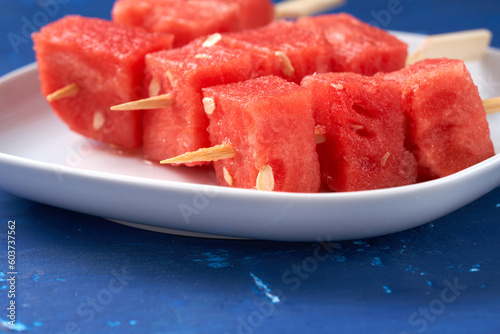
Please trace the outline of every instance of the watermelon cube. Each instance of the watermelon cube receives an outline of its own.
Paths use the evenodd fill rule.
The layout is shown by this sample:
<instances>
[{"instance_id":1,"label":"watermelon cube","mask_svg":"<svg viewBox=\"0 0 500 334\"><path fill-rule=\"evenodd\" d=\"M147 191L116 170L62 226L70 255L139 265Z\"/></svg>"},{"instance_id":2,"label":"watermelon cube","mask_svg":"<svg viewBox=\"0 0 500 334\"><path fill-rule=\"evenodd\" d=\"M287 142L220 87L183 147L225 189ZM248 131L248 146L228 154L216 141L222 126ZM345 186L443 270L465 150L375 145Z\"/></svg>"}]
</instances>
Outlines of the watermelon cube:
<instances>
[{"instance_id":1,"label":"watermelon cube","mask_svg":"<svg viewBox=\"0 0 500 334\"><path fill-rule=\"evenodd\" d=\"M175 34L174 46L179 47L198 37L217 32L228 32L257 27L268 23L274 18L274 8L270 0L151 0L119 0L114 3L112 13L113 21L123 25L140 26L150 31L165 32Z\"/></svg>"},{"instance_id":2,"label":"watermelon cube","mask_svg":"<svg viewBox=\"0 0 500 334\"><path fill-rule=\"evenodd\" d=\"M255 72L252 68L253 61L251 56L240 50L231 50L216 46L204 47L196 43L192 43L181 48L146 55L146 71L150 96L171 93L174 101L172 106L163 109L145 110L144 115L144 143L143 152L146 159L154 161L158 161L169 158L210 145L207 129L209 122L203 108L202 97L202 88L245 80L254 76Z\"/></svg>"},{"instance_id":3,"label":"watermelon cube","mask_svg":"<svg viewBox=\"0 0 500 334\"><path fill-rule=\"evenodd\" d=\"M231 48L244 50L257 56L261 61L260 75L264 76L269 75L275 75L297 83L306 75L318 72L327 72L330 70L329 53L328 45L322 34L315 31L297 26L294 22L282 20L277 20L267 26L256 29L239 32L224 34L220 43L225 46Z\"/></svg>"},{"instance_id":4,"label":"watermelon cube","mask_svg":"<svg viewBox=\"0 0 500 334\"><path fill-rule=\"evenodd\" d=\"M423 181L449 175L473 165L494 155L494 148L490 137L490 133L485 111L478 91L463 61L447 59L427 59L396 72L378 75L382 78L396 80L402 84L403 108L408 124L407 146L416 155L419 171L419 180Z\"/></svg>"},{"instance_id":5,"label":"watermelon cube","mask_svg":"<svg viewBox=\"0 0 500 334\"><path fill-rule=\"evenodd\" d=\"M330 14L313 17L303 17L298 19L297 26L313 29L323 33L330 45L332 71L339 72L352 72L367 75L372 75L378 72L389 72L401 69L405 66L407 55L407 44L401 41L387 32L383 30L363 22L348 14L342 13L338 14Z\"/></svg>"},{"instance_id":6,"label":"watermelon cube","mask_svg":"<svg viewBox=\"0 0 500 334\"><path fill-rule=\"evenodd\" d=\"M369 190L407 185L416 182L416 165L415 158L404 146L404 127L399 86L396 82L350 73L329 73L309 76L304 78L302 85L311 91L314 117L317 124L325 129L325 141L317 146L323 181L333 191L350 191Z\"/></svg>"},{"instance_id":7,"label":"watermelon cube","mask_svg":"<svg viewBox=\"0 0 500 334\"><path fill-rule=\"evenodd\" d=\"M216 175L221 185L241 188L293 192L318 192L320 184L320 177L318 157L315 150L314 121L312 116L310 95L308 91L296 84L274 76L266 76L242 82L203 89L204 100L208 107L210 122L209 130L212 145L221 144L230 145L235 152L235 157L214 162Z\"/></svg>"},{"instance_id":8,"label":"watermelon cube","mask_svg":"<svg viewBox=\"0 0 500 334\"><path fill-rule=\"evenodd\" d=\"M124 150L139 148L142 143L142 119L140 111L111 111L110 106L145 97L145 93L143 88L144 76L144 58L146 53L171 48L173 37L169 35L151 34L140 28L119 26L111 22L100 19L75 16L67 16L42 28L39 32L33 34L34 47L38 64L42 93L47 95L70 84L76 84L80 90L76 95L49 102L57 115L74 131L87 137L113 145Z\"/></svg>"},{"instance_id":9,"label":"watermelon cube","mask_svg":"<svg viewBox=\"0 0 500 334\"><path fill-rule=\"evenodd\" d=\"M240 25L238 30L252 29L267 25L273 21L275 16L274 7L273 1L268 0L223 0L226 2L232 3L236 2L239 7L239 21Z\"/></svg>"}]
</instances>

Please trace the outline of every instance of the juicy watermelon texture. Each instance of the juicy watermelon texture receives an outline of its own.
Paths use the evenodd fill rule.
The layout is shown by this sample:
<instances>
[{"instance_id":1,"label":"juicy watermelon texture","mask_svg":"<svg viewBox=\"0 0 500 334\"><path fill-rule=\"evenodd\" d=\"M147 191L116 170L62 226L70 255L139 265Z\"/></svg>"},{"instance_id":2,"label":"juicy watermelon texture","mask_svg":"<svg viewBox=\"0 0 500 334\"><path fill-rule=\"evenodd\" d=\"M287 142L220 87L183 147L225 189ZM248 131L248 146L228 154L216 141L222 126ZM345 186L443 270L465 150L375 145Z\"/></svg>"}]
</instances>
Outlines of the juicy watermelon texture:
<instances>
[{"instance_id":1,"label":"juicy watermelon texture","mask_svg":"<svg viewBox=\"0 0 500 334\"><path fill-rule=\"evenodd\" d=\"M363 22L348 14L342 13L336 14L323 15L312 17L303 17L298 19L297 25L302 27L311 28L323 33L330 45L331 51L332 71L339 72L352 72L367 75L372 75L378 72L389 72L401 69L405 66L407 55L407 44L392 36L388 32Z\"/></svg>"},{"instance_id":2,"label":"juicy watermelon texture","mask_svg":"<svg viewBox=\"0 0 500 334\"><path fill-rule=\"evenodd\" d=\"M264 76L269 75L275 75L297 83L306 75L318 72L322 73L330 70L330 63L328 53L327 43L323 36L315 31L299 27L292 22L279 20L261 28L234 33L224 34L220 43L230 48L235 48L247 51L255 55L261 59L260 75ZM285 53L289 59L294 70L293 75L288 75L283 71L284 65L281 59L276 56L277 50Z\"/></svg>"},{"instance_id":3,"label":"juicy watermelon texture","mask_svg":"<svg viewBox=\"0 0 500 334\"><path fill-rule=\"evenodd\" d=\"M125 150L139 148L142 143L142 120L140 111L110 111L111 106L144 97L143 81L144 55L149 52L172 47L172 37L166 35L150 34L139 28L121 27L105 20L75 16L69 16L46 26L33 36L40 77L42 93L47 95L71 83L76 83L80 89L76 95L51 102L51 106L57 115L74 131L87 137L117 146ZM100 113L104 122L100 128L95 129L94 118L96 113Z\"/></svg>"},{"instance_id":4,"label":"juicy watermelon texture","mask_svg":"<svg viewBox=\"0 0 500 334\"><path fill-rule=\"evenodd\" d=\"M252 29L266 25L273 21L275 16L274 13L274 5L272 1L268 0L238 0L237 3L239 4L240 26L239 30ZM233 0L221 0L227 2L236 2Z\"/></svg>"},{"instance_id":5,"label":"juicy watermelon texture","mask_svg":"<svg viewBox=\"0 0 500 334\"><path fill-rule=\"evenodd\" d=\"M308 76L302 81L302 85L310 90L312 94L314 116L317 124L326 127L326 142L317 145L323 179L332 191L353 191L386 188L410 184L416 182L416 163L411 153L404 148L403 116L401 112L400 91L397 83L350 73L330 73Z\"/></svg>"},{"instance_id":6,"label":"juicy watermelon texture","mask_svg":"<svg viewBox=\"0 0 500 334\"><path fill-rule=\"evenodd\" d=\"M149 81L156 80L160 82L161 88L159 94L172 93L175 101L173 106L167 108L144 111L144 157L149 160L158 161L202 148L210 146L207 129L209 122L202 103L202 88L245 80L255 75L251 65L254 63L250 55L238 50L231 50L217 47L203 48L197 42L182 48L150 54L146 57L146 70Z\"/></svg>"},{"instance_id":7,"label":"juicy watermelon texture","mask_svg":"<svg viewBox=\"0 0 500 334\"><path fill-rule=\"evenodd\" d=\"M174 0L120 0L115 2L112 12L113 20L119 24L135 26L140 26L150 31L165 32L175 34L174 47L180 47L198 37L217 32L228 32L257 27L268 23L273 19L274 11L272 4L267 0L186 0L182 1Z\"/></svg>"},{"instance_id":8,"label":"juicy watermelon texture","mask_svg":"<svg viewBox=\"0 0 500 334\"><path fill-rule=\"evenodd\" d=\"M203 90L205 97L213 98L215 102L215 111L210 116L210 138L213 144L229 143L237 153L234 158L216 161L214 165L219 184L228 186L223 171L224 167L232 177L234 187L251 189L256 187L256 181L259 171L266 165L270 165L273 171L275 183L274 191L301 192L318 192L320 183L319 163L315 149L314 126L311 109L309 92L297 85L274 76L270 76L228 85L211 87Z\"/></svg>"},{"instance_id":9,"label":"juicy watermelon texture","mask_svg":"<svg viewBox=\"0 0 500 334\"><path fill-rule=\"evenodd\" d=\"M466 168L493 156L494 150L485 111L478 91L463 61L446 59L430 59L425 60L394 73L383 75L384 78L398 80L402 85L402 93L404 101L404 111L409 123L407 141L407 146L416 156L419 168L419 180L433 179L449 175Z\"/></svg>"}]
</instances>

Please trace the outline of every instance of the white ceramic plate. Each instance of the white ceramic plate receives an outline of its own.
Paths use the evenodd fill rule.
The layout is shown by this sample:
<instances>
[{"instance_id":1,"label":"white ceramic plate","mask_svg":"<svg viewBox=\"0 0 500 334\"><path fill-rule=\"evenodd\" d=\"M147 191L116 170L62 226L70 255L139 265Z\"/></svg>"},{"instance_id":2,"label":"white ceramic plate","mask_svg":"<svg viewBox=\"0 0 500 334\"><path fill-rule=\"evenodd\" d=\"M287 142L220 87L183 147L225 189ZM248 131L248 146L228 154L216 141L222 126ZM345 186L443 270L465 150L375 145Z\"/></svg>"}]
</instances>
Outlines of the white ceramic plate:
<instances>
[{"instance_id":1,"label":"white ceramic plate","mask_svg":"<svg viewBox=\"0 0 500 334\"><path fill-rule=\"evenodd\" d=\"M273 240L300 241L337 240L369 237L403 230L423 224L449 213L478 198L500 184L500 155L451 176L425 183L389 189L348 193L329 193L309 194L275 193L216 186L213 173L209 168L179 168L147 164L138 156L120 156L111 154L103 147L69 131L54 115L40 93L36 65L32 64L5 76L0 81L0 188L22 197L55 206L115 220L125 221L154 230L158 228L215 235ZM490 49L484 60L467 63L483 98L500 96L500 51ZM489 120L496 152L500 152L500 115L490 115ZM409 42L411 52L422 40L423 36L398 33L399 37Z\"/></svg>"}]
</instances>

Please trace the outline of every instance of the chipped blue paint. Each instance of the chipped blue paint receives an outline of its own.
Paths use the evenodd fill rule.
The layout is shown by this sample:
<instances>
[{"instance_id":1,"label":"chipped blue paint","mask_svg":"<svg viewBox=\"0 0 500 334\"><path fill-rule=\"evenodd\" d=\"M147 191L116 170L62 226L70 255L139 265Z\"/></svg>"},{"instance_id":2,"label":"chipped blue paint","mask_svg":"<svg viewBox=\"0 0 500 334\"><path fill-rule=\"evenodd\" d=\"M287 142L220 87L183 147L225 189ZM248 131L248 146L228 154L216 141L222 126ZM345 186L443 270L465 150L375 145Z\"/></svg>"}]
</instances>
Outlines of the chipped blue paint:
<instances>
[{"instance_id":1,"label":"chipped blue paint","mask_svg":"<svg viewBox=\"0 0 500 334\"><path fill-rule=\"evenodd\" d=\"M43 323L39 321L34 321L33 323L33 327L39 327L43 326Z\"/></svg>"},{"instance_id":2,"label":"chipped blue paint","mask_svg":"<svg viewBox=\"0 0 500 334\"><path fill-rule=\"evenodd\" d=\"M262 291L265 295L274 304L280 302L280 298L272 293L271 289L259 278L251 272L250 273L250 274L254 281L258 289Z\"/></svg>"},{"instance_id":3,"label":"chipped blue paint","mask_svg":"<svg viewBox=\"0 0 500 334\"><path fill-rule=\"evenodd\" d=\"M383 287L387 294L388 292L388 294L392 293L392 291L388 286L384 285Z\"/></svg>"},{"instance_id":4,"label":"chipped blue paint","mask_svg":"<svg viewBox=\"0 0 500 334\"><path fill-rule=\"evenodd\" d=\"M38 275L34 274L33 273L32 278L35 283L39 281L40 277Z\"/></svg>"},{"instance_id":5,"label":"chipped blue paint","mask_svg":"<svg viewBox=\"0 0 500 334\"><path fill-rule=\"evenodd\" d=\"M478 264L474 265L473 265L471 269L470 268L469 272L476 272L480 271L480 265Z\"/></svg>"},{"instance_id":6,"label":"chipped blue paint","mask_svg":"<svg viewBox=\"0 0 500 334\"><path fill-rule=\"evenodd\" d=\"M63 282L68 281L66 279L58 278L57 277L56 281L60 281Z\"/></svg>"},{"instance_id":7,"label":"chipped blue paint","mask_svg":"<svg viewBox=\"0 0 500 334\"><path fill-rule=\"evenodd\" d=\"M427 283L428 286L432 286L433 285L431 281L428 280Z\"/></svg>"},{"instance_id":8,"label":"chipped blue paint","mask_svg":"<svg viewBox=\"0 0 500 334\"><path fill-rule=\"evenodd\" d=\"M129 323L129 325L134 326L138 323L137 322L136 320L130 320Z\"/></svg>"},{"instance_id":9,"label":"chipped blue paint","mask_svg":"<svg viewBox=\"0 0 500 334\"><path fill-rule=\"evenodd\" d=\"M373 266L383 266L381 259L378 257L376 257L372 259L371 264Z\"/></svg>"},{"instance_id":10,"label":"chipped blue paint","mask_svg":"<svg viewBox=\"0 0 500 334\"><path fill-rule=\"evenodd\" d=\"M369 247L371 246L367 243L363 241L359 240L357 241L353 241L353 244L361 246Z\"/></svg>"},{"instance_id":11,"label":"chipped blue paint","mask_svg":"<svg viewBox=\"0 0 500 334\"><path fill-rule=\"evenodd\" d=\"M215 253L209 252L201 254L207 258L203 259L194 259L191 261L196 262L202 262L206 263L208 267L215 268L222 268L230 266L230 264L227 260L229 259L228 251L219 249L217 254Z\"/></svg>"},{"instance_id":12,"label":"chipped blue paint","mask_svg":"<svg viewBox=\"0 0 500 334\"><path fill-rule=\"evenodd\" d=\"M108 326L113 327L117 327L121 325L121 322L119 321L109 321L107 322Z\"/></svg>"},{"instance_id":13,"label":"chipped blue paint","mask_svg":"<svg viewBox=\"0 0 500 334\"><path fill-rule=\"evenodd\" d=\"M345 256L337 255L333 256L330 256L330 257L333 261L340 262L344 262L346 260Z\"/></svg>"},{"instance_id":14,"label":"chipped blue paint","mask_svg":"<svg viewBox=\"0 0 500 334\"><path fill-rule=\"evenodd\" d=\"M28 330L27 326L22 323L18 321L15 322L14 326L13 326L7 321L0 318L0 328L2 327L7 328L11 331L19 332L26 331Z\"/></svg>"}]
</instances>

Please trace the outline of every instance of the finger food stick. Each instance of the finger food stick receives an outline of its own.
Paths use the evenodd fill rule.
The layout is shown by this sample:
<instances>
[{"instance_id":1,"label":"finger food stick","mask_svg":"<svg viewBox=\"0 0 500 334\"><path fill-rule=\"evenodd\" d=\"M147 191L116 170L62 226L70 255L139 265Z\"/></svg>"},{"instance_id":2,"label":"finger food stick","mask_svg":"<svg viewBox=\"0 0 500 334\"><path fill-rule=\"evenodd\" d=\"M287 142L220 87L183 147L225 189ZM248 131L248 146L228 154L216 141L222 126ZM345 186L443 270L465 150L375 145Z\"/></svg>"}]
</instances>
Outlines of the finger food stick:
<instances>
[{"instance_id":1,"label":"finger food stick","mask_svg":"<svg viewBox=\"0 0 500 334\"><path fill-rule=\"evenodd\" d=\"M160 161L161 164L174 164L181 163L204 162L211 162L220 160L225 159L233 158L236 153L230 144L225 144L217 145L207 148L202 148L196 151L190 152L168 159ZM324 133L319 132L315 129L315 133L316 143L319 144L325 142L326 138Z\"/></svg>"},{"instance_id":2,"label":"finger food stick","mask_svg":"<svg viewBox=\"0 0 500 334\"><path fill-rule=\"evenodd\" d=\"M288 0L275 4L275 18L296 18L300 16L310 15L315 14L338 7L344 4L346 2L343 0Z\"/></svg>"},{"instance_id":3,"label":"finger food stick","mask_svg":"<svg viewBox=\"0 0 500 334\"><path fill-rule=\"evenodd\" d=\"M207 148L203 148L193 152L189 152L177 157L171 158L159 162L162 164L189 163L201 161L205 162L233 158L236 154L230 144L222 144ZM256 182L256 189L259 190L272 191L274 188L274 177L271 165L265 165L259 172ZM224 177L228 184L232 185L232 177L226 169L224 169Z\"/></svg>"},{"instance_id":4,"label":"finger food stick","mask_svg":"<svg viewBox=\"0 0 500 334\"><path fill-rule=\"evenodd\" d=\"M192 152L188 152L179 156L164 160L160 161L161 164L166 164L187 163L196 162L203 161L201 162L217 161L217 160L233 158L236 153L230 144L222 144L207 148L202 148L196 151Z\"/></svg>"},{"instance_id":5,"label":"finger food stick","mask_svg":"<svg viewBox=\"0 0 500 334\"><path fill-rule=\"evenodd\" d=\"M51 102L59 99L76 95L78 93L79 89L78 85L76 83L72 83L70 84L65 86L46 96L46 101Z\"/></svg>"},{"instance_id":6,"label":"finger food stick","mask_svg":"<svg viewBox=\"0 0 500 334\"><path fill-rule=\"evenodd\" d=\"M155 109L164 108L168 107L172 105L174 100L172 94L168 93L143 99L129 102L118 105L113 106L109 109L114 110L140 110Z\"/></svg>"},{"instance_id":7,"label":"finger food stick","mask_svg":"<svg viewBox=\"0 0 500 334\"><path fill-rule=\"evenodd\" d=\"M129 102L111 107L111 110L140 110L164 108L171 106L173 102L173 98L171 94L163 94L161 95L134 101ZM500 112L500 97L495 97L497 98L492 98L483 100L483 104L485 108L487 114L491 114L495 113ZM319 144L325 141L324 134L323 134L316 129L315 132L316 142ZM48 96L56 95L60 91L67 89L69 90L71 85L69 85L47 96L47 100L50 102L58 98L52 98L50 101ZM76 87L76 91L72 95L76 94L78 90L77 86L73 84ZM60 99L71 95L59 96Z\"/></svg>"},{"instance_id":8,"label":"finger food stick","mask_svg":"<svg viewBox=\"0 0 500 334\"><path fill-rule=\"evenodd\" d=\"M429 58L440 58L444 57L465 60L479 59L484 55L490 43L492 36L491 30L483 29L470 30L448 33L432 35L427 37L421 44L416 51L411 54L407 60L407 64L412 64L418 61Z\"/></svg>"},{"instance_id":9,"label":"finger food stick","mask_svg":"<svg viewBox=\"0 0 500 334\"><path fill-rule=\"evenodd\" d=\"M495 113L500 112L500 97L494 97L496 98L492 98L483 100L483 105L485 108L487 114L491 114Z\"/></svg>"},{"instance_id":10,"label":"finger food stick","mask_svg":"<svg viewBox=\"0 0 500 334\"><path fill-rule=\"evenodd\" d=\"M408 57L407 64L411 64L427 58L439 58L443 57L467 60L479 59L483 57L490 43L492 34L488 29L472 30L434 35L427 37L417 50ZM72 83L46 96L47 101L51 102L59 99L76 95L80 88L74 83ZM163 108L172 104L165 99L158 97L150 102L144 102L145 106L133 109L154 109L151 107L147 107L151 102L151 105L158 104L157 108ZM306 3L302 0L289 0L281 3L283 4ZM132 109L125 109L125 104L118 106L114 106L111 110L134 110ZM335 2L335 0L323 1L326 2ZM276 56L283 56L281 53ZM285 68L290 68L290 66L285 66Z\"/></svg>"},{"instance_id":11,"label":"finger food stick","mask_svg":"<svg viewBox=\"0 0 500 334\"><path fill-rule=\"evenodd\" d=\"M187 163L201 161L215 161L234 157L235 153L231 146L227 143L222 145L218 145L208 148L203 148L193 152L189 152L179 156L164 160L159 163L163 164L182 163ZM487 114L491 114L500 112L500 97L483 100L483 104ZM316 143L319 144L324 143L326 140L325 134L316 128L315 133Z\"/></svg>"},{"instance_id":12,"label":"finger food stick","mask_svg":"<svg viewBox=\"0 0 500 334\"><path fill-rule=\"evenodd\" d=\"M208 162L231 158L235 156L235 152L231 145L226 143L227 144L218 145L207 148L203 148L193 152L189 152L160 162L162 164L187 163L203 161ZM500 112L500 96L499 97L493 98L482 100L487 114L491 114ZM316 143L320 144L326 141L325 133L320 128L316 127L315 130L315 135Z\"/></svg>"}]
</instances>

